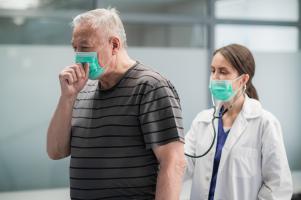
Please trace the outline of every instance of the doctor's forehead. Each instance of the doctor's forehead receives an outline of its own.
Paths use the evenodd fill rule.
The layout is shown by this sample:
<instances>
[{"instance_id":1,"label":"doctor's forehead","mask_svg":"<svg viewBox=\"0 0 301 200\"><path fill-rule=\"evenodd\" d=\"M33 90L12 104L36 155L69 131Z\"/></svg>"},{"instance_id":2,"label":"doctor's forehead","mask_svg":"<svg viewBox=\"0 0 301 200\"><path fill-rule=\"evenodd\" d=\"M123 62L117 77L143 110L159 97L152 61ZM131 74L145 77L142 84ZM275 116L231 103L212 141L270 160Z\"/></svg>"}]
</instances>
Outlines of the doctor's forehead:
<instances>
[{"instance_id":1,"label":"doctor's forehead","mask_svg":"<svg viewBox=\"0 0 301 200\"><path fill-rule=\"evenodd\" d=\"M217 53L213 56L211 64L211 67L216 68L222 68L233 69L233 67L230 62L228 62L222 54L218 53Z\"/></svg>"}]
</instances>

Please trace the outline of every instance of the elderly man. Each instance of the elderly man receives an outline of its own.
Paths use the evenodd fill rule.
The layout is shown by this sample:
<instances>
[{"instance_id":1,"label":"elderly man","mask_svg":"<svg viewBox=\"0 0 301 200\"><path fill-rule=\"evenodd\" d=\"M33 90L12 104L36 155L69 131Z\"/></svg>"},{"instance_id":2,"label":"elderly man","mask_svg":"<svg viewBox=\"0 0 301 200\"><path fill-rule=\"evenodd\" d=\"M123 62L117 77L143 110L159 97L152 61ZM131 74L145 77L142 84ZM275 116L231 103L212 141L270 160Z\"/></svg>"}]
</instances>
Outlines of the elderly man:
<instances>
[{"instance_id":1,"label":"elderly man","mask_svg":"<svg viewBox=\"0 0 301 200\"><path fill-rule=\"evenodd\" d=\"M183 145L183 132L180 101L176 91L170 82L158 73L129 57L126 50L126 37L123 25L115 9L97 9L83 13L73 19L73 27L72 44L75 52L95 53L98 68L94 68L91 76L92 65L88 62L76 63L65 68L59 75L61 93L58 104L49 126L47 136L47 151L50 158L55 159L60 159L71 155L70 168L70 191L71 199L140 199L175 200L179 198L182 177L184 172L185 164Z\"/></svg>"}]
</instances>

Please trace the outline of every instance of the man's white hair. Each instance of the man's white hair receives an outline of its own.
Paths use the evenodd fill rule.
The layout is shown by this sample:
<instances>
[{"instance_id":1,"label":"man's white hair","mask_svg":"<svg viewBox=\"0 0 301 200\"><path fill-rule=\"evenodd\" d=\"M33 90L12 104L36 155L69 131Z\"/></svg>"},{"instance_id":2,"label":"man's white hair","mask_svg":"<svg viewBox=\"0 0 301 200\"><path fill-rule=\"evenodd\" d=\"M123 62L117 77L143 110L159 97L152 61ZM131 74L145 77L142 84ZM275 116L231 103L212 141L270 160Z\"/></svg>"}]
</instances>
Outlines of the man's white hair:
<instances>
[{"instance_id":1,"label":"man's white hair","mask_svg":"<svg viewBox=\"0 0 301 200\"><path fill-rule=\"evenodd\" d=\"M103 9L97 9L88 11L84 13L80 14L73 19L72 23L72 27L75 27L81 24L89 24L93 29L98 30L96 29L101 29L101 31L105 33L105 36L109 37L118 35L120 39L123 46L123 47L127 47L126 39L126 35L123 24L121 20L118 12L115 8L111 8L105 9L101 8Z\"/></svg>"}]
</instances>

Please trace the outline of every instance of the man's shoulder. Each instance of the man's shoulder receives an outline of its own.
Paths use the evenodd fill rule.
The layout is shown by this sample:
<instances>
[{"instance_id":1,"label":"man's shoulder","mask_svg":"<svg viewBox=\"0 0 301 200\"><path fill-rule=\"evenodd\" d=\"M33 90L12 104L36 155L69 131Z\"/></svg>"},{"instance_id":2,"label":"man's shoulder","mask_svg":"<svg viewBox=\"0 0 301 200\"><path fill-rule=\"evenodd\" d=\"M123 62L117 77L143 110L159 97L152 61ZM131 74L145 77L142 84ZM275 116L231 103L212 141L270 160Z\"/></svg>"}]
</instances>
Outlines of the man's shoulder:
<instances>
[{"instance_id":1,"label":"man's shoulder","mask_svg":"<svg viewBox=\"0 0 301 200\"><path fill-rule=\"evenodd\" d=\"M129 74L130 78L134 79L138 82L136 83L144 83L154 87L161 84L166 84L169 82L167 78L166 78L160 73L151 67L145 65L141 63L138 63L135 68L134 67L131 74Z\"/></svg>"}]
</instances>

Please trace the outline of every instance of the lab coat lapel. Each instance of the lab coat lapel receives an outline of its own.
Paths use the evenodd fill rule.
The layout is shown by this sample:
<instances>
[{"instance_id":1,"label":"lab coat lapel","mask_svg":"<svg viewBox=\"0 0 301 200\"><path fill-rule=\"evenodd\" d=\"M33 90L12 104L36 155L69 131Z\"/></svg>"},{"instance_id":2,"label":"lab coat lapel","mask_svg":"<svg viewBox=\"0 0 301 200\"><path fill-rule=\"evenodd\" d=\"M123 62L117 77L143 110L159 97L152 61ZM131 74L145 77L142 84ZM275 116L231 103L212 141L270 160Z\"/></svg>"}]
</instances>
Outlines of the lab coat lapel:
<instances>
[{"instance_id":1,"label":"lab coat lapel","mask_svg":"<svg viewBox=\"0 0 301 200\"><path fill-rule=\"evenodd\" d=\"M246 128L248 123L242 112L240 112L240 113L236 119L232 127L226 140L225 144L223 148L222 154L220 162L219 171L221 171L224 165L231 150L233 146L238 140L239 138L243 133Z\"/></svg>"},{"instance_id":2,"label":"lab coat lapel","mask_svg":"<svg viewBox=\"0 0 301 200\"><path fill-rule=\"evenodd\" d=\"M214 162L214 156L216 151L217 139L217 135L218 119L215 119L214 121L214 125L216 132L214 143L211 150L210 150L206 156L204 156L204 160L205 158L207 162L206 163L207 167L210 168L214 165L211 164ZM212 124L213 114L213 109L206 115L204 115L204 118L200 119L204 122L207 123L210 136L209 138L206 138L206 140L210 141L206 147L205 146L206 151L209 147L214 138L214 132ZM201 152L204 153L206 152Z\"/></svg>"},{"instance_id":3,"label":"lab coat lapel","mask_svg":"<svg viewBox=\"0 0 301 200\"><path fill-rule=\"evenodd\" d=\"M206 113L201 116L199 120L204 123L208 124L209 131L211 138L209 139L213 139L214 135L214 131L212 125L213 113L214 113L213 109L211 109L206 112ZM218 125L218 119L215 119L214 122L214 124L216 132L216 136L215 140L217 137L217 133L218 135L217 131ZM216 141L215 142L216 144Z\"/></svg>"}]
</instances>

